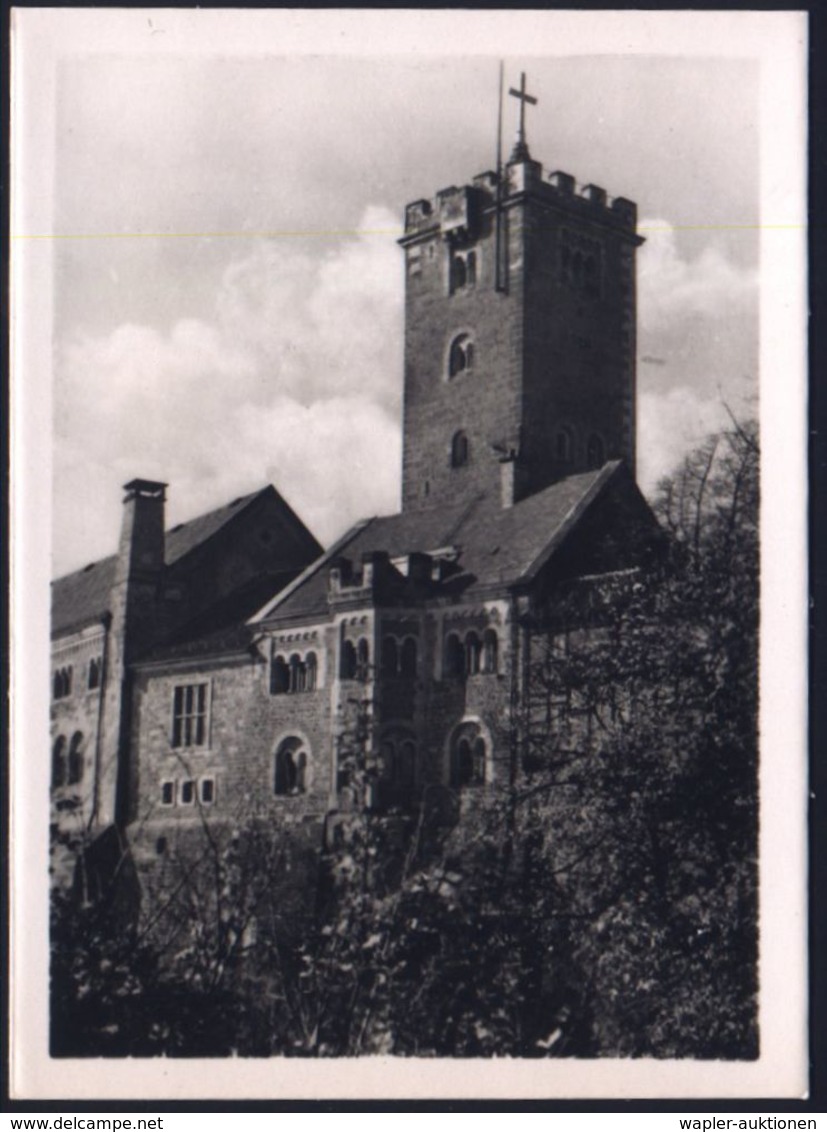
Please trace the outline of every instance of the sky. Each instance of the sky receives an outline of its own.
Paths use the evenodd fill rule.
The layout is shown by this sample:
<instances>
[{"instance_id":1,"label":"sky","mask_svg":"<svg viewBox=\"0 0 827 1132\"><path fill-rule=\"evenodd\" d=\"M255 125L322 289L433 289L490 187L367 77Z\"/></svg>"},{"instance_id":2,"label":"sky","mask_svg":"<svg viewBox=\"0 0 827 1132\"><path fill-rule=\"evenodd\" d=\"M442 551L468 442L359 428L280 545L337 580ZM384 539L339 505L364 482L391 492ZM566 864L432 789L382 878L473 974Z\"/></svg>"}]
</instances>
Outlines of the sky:
<instances>
[{"instance_id":1,"label":"sky","mask_svg":"<svg viewBox=\"0 0 827 1132\"><path fill-rule=\"evenodd\" d=\"M201 50L153 49L166 31L161 10L140 14L146 35L120 51L66 50L56 61L54 116L52 413L53 577L114 551L120 526L121 484L136 476L167 481L170 526L272 482L325 545L360 517L399 509L403 299L402 254L397 244L406 202L467 181L496 162L497 46L481 54L297 54L279 50L278 36L223 50L214 38ZM522 70L539 105L528 110L527 131L532 155L543 164L637 201L644 245L638 254L638 479L649 492L689 449L726 420L725 403L737 412L756 412L759 296L759 68L755 59L656 55L540 53L505 55L506 83L517 84ZM514 139L517 105L504 107L505 147Z\"/></svg>"}]
</instances>

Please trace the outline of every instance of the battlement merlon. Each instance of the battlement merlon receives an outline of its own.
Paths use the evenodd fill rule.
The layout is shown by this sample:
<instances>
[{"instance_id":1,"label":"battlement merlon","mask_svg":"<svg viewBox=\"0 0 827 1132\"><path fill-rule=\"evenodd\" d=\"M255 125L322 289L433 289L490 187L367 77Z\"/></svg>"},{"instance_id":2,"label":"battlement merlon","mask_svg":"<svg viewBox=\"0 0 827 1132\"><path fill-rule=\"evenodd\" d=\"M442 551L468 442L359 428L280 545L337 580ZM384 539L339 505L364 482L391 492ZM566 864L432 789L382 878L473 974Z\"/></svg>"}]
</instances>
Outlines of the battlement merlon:
<instances>
[{"instance_id":1,"label":"battlement merlon","mask_svg":"<svg viewBox=\"0 0 827 1132\"><path fill-rule=\"evenodd\" d=\"M511 162L505 169L501 204L506 209L529 197L581 217L584 221L601 223L623 233L636 244L643 243L643 238L637 235L637 205L625 197L610 198L605 189L593 184L579 186L572 175L558 170L545 175L541 164L532 160ZM405 233L398 241L403 247L424 237L438 234L444 239L471 237L481 215L494 209L497 204L497 173L487 171L474 177L469 185L442 189L431 199L420 199L407 204L405 212Z\"/></svg>"}]
</instances>

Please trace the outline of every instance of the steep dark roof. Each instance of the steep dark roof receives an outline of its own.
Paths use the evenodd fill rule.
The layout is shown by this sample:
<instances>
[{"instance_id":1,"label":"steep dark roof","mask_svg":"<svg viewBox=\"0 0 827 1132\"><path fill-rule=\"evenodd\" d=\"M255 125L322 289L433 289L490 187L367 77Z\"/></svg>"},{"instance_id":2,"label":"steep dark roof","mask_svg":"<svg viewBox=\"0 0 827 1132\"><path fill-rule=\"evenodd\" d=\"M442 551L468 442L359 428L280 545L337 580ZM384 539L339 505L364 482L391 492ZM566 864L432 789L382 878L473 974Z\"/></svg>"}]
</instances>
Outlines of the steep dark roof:
<instances>
[{"instance_id":1,"label":"steep dark roof","mask_svg":"<svg viewBox=\"0 0 827 1132\"><path fill-rule=\"evenodd\" d=\"M166 532L165 539L165 565L172 565L192 550L204 543L255 500L270 492L278 494L269 486L258 491L236 499L230 503L184 523L180 523Z\"/></svg>"},{"instance_id":2,"label":"steep dark roof","mask_svg":"<svg viewBox=\"0 0 827 1132\"><path fill-rule=\"evenodd\" d=\"M468 505L399 514L370 520L352 529L339 543L257 613L256 620L277 620L287 617L324 615L328 609L328 577L324 566L335 554L345 556L358 565L364 553L383 550L392 558L454 546L460 551L457 563L462 575L464 595L472 597L497 587L529 581L573 529L582 514L618 472L622 464L613 461L599 470L568 477L506 509L497 501L481 497Z\"/></svg>"},{"instance_id":3,"label":"steep dark roof","mask_svg":"<svg viewBox=\"0 0 827 1132\"><path fill-rule=\"evenodd\" d=\"M114 581L117 558L113 555L89 565L81 570L55 580L52 584L52 634L57 635L74 627L98 620L105 614L109 606L110 592Z\"/></svg>"},{"instance_id":4,"label":"steep dark roof","mask_svg":"<svg viewBox=\"0 0 827 1132\"><path fill-rule=\"evenodd\" d=\"M57 635L100 619L109 608L110 592L114 581L117 557L113 555L93 563L80 570L55 580L52 584L52 634ZM194 549L202 545L255 501L269 493L273 494L288 514L294 517L294 513L271 485L239 498L214 510L167 530L165 536L165 561L168 566L175 564Z\"/></svg>"}]
</instances>

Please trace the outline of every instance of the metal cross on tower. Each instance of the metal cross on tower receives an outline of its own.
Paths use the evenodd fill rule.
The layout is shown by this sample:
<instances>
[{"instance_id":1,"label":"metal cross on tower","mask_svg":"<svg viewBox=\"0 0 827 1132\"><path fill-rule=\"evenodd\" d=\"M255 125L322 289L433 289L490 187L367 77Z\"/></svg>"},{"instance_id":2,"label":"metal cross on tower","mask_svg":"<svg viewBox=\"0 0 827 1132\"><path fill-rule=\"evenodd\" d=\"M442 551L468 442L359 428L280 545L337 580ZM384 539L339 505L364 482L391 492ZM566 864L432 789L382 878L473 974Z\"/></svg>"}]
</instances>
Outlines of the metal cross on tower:
<instances>
[{"instance_id":1,"label":"metal cross on tower","mask_svg":"<svg viewBox=\"0 0 827 1132\"><path fill-rule=\"evenodd\" d=\"M528 160L530 156L525 137L525 108L526 104L536 105L538 100L526 92L526 76L523 71L519 90L509 87L509 95L517 98L520 102L520 113L518 135L511 157L511 162Z\"/></svg>"}]
</instances>

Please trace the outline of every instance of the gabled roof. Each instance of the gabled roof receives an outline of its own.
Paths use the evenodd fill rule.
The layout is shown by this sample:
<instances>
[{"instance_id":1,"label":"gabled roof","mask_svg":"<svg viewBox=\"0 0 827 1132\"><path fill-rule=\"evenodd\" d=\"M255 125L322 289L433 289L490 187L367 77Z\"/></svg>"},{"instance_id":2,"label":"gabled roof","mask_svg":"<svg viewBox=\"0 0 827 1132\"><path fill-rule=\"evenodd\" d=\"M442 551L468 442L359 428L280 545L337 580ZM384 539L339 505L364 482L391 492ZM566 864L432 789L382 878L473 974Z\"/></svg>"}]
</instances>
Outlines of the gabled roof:
<instances>
[{"instance_id":1,"label":"gabled roof","mask_svg":"<svg viewBox=\"0 0 827 1132\"><path fill-rule=\"evenodd\" d=\"M111 587L114 583L117 557L112 555L56 580L52 584L52 634L57 635L101 619L109 608ZM273 487L269 485L260 490L238 498L229 503L186 522L178 524L165 533L165 561L167 566L175 565L192 551L203 545L256 501L270 495L276 499L286 515L301 524L294 512Z\"/></svg>"},{"instance_id":2,"label":"gabled roof","mask_svg":"<svg viewBox=\"0 0 827 1132\"><path fill-rule=\"evenodd\" d=\"M472 598L500 587L507 588L531 581L578 524L581 517L621 471L622 464L615 460L599 470L568 477L506 509L496 500L481 497L468 505L405 513L368 520L351 529L335 546L256 613L251 622L323 616L328 612L328 575L325 567L333 556L344 555L358 565L365 553L381 551L396 559L414 552L428 553L451 545L458 549L457 565L461 573L445 581L456 591L461 585L463 596Z\"/></svg>"},{"instance_id":3,"label":"gabled roof","mask_svg":"<svg viewBox=\"0 0 827 1132\"><path fill-rule=\"evenodd\" d=\"M230 503L183 523L178 524L165 533L165 561L168 566L172 565L191 551L211 538L229 522L244 511L251 503L269 493L276 495L284 506L288 506L271 485L256 492L237 498Z\"/></svg>"}]
</instances>

